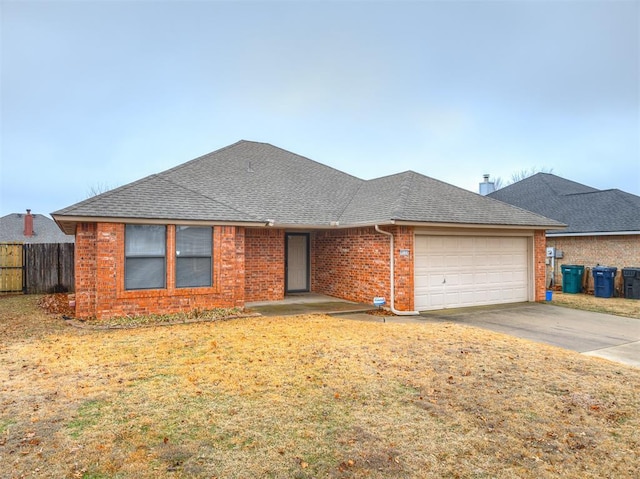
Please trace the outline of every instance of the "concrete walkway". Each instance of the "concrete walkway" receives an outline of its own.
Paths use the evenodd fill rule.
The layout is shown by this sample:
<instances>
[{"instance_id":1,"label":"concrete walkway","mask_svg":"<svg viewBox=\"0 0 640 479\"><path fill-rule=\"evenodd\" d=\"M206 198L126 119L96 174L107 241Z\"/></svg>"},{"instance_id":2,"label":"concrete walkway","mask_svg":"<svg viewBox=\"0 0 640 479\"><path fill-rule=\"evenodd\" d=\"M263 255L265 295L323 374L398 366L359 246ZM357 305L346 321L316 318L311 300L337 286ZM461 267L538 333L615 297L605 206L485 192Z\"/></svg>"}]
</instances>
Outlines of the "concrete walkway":
<instances>
[{"instance_id":1,"label":"concrete walkway","mask_svg":"<svg viewBox=\"0 0 640 479\"><path fill-rule=\"evenodd\" d=\"M386 317L386 323L410 323L449 322L474 326L572 350L591 356L595 356L630 365L640 367L640 319L636 319L579 310L539 303L521 303L508 305L425 312L419 316L397 317ZM381 318L365 314L340 315L351 319L382 322Z\"/></svg>"}]
</instances>

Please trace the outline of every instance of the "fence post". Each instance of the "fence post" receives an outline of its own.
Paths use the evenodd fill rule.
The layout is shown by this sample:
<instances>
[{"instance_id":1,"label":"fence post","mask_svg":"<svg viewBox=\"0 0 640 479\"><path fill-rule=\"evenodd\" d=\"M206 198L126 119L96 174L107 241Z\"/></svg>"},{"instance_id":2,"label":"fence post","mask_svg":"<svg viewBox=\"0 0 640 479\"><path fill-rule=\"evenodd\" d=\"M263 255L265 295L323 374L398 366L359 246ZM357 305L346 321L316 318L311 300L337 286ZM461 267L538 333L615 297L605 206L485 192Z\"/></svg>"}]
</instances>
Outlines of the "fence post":
<instances>
[{"instance_id":1,"label":"fence post","mask_svg":"<svg viewBox=\"0 0 640 479\"><path fill-rule=\"evenodd\" d=\"M23 244L21 249L22 251L22 255L21 253L22 259L22 292L23 294L27 294L27 278L26 257L26 244Z\"/></svg>"}]
</instances>

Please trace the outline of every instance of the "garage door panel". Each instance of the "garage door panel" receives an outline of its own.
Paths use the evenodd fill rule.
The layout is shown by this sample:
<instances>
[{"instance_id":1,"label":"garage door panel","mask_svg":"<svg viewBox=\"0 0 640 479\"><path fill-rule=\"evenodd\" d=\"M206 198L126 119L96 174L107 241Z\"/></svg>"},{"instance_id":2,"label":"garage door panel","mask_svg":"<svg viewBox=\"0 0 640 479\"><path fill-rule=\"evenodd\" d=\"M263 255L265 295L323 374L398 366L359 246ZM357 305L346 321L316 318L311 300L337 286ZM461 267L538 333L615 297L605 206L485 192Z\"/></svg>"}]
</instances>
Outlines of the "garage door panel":
<instances>
[{"instance_id":1,"label":"garage door panel","mask_svg":"<svg viewBox=\"0 0 640 479\"><path fill-rule=\"evenodd\" d=\"M468 268L474 265L474 256L472 255L462 255L458 257L458 267L463 268Z\"/></svg>"},{"instance_id":2,"label":"garage door panel","mask_svg":"<svg viewBox=\"0 0 640 479\"><path fill-rule=\"evenodd\" d=\"M433 309L444 309L446 302L445 304L444 294L442 293L433 293L430 295L430 299L433 305Z\"/></svg>"},{"instance_id":3,"label":"garage door panel","mask_svg":"<svg viewBox=\"0 0 640 479\"><path fill-rule=\"evenodd\" d=\"M467 286L476 284L477 280L476 275L472 273L468 274L461 274L458 276L459 282L460 280L460 285Z\"/></svg>"},{"instance_id":4,"label":"garage door panel","mask_svg":"<svg viewBox=\"0 0 640 479\"><path fill-rule=\"evenodd\" d=\"M415 305L418 310L438 309L510 302L528 301L528 270L529 256L526 237L507 237L437 236L417 235L415 239Z\"/></svg>"},{"instance_id":5,"label":"garage door panel","mask_svg":"<svg viewBox=\"0 0 640 479\"><path fill-rule=\"evenodd\" d=\"M491 265L490 259L488 257L481 255L479 255L476 259L476 266L482 267L485 268Z\"/></svg>"},{"instance_id":6,"label":"garage door panel","mask_svg":"<svg viewBox=\"0 0 640 479\"><path fill-rule=\"evenodd\" d=\"M452 268L458 268L460 267L463 260L462 258L456 255L450 254L449 254L445 256L444 263L445 267Z\"/></svg>"}]
</instances>

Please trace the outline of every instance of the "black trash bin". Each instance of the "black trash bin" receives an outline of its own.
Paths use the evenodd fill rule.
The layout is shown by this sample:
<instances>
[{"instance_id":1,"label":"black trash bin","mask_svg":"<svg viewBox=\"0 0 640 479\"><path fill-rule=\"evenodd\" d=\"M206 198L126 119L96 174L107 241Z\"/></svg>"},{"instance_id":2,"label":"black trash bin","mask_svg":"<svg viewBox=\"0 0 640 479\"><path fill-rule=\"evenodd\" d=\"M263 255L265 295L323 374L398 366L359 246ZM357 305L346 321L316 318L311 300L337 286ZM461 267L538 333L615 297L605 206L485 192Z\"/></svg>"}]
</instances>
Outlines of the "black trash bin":
<instances>
[{"instance_id":1,"label":"black trash bin","mask_svg":"<svg viewBox=\"0 0 640 479\"><path fill-rule=\"evenodd\" d=\"M594 280L594 296L604 298L610 298L613 296L614 288L614 280L616 275L617 269L616 267L597 266L592 269Z\"/></svg>"},{"instance_id":2,"label":"black trash bin","mask_svg":"<svg viewBox=\"0 0 640 479\"><path fill-rule=\"evenodd\" d=\"M624 294L625 298L632 299L640 299L640 268L623 268L622 273L624 285Z\"/></svg>"}]
</instances>

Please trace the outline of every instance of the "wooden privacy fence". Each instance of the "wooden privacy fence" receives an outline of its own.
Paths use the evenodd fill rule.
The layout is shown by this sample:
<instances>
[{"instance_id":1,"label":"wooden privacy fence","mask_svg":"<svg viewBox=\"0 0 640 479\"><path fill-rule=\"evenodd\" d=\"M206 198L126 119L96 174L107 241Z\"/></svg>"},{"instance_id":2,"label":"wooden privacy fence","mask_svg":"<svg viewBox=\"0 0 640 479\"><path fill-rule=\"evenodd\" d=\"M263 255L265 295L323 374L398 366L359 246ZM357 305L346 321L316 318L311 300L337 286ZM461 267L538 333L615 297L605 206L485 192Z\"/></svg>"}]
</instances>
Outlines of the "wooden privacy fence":
<instances>
[{"instance_id":1,"label":"wooden privacy fence","mask_svg":"<svg viewBox=\"0 0 640 479\"><path fill-rule=\"evenodd\" d=\"M0 293L15 292L23 292L24 251L22 243L0 243Z\"/></svg>"},{"instance_id":2,"label":"wooden privacy fence","mask_svg":"<svg viewBox=\"0 0 640 479\"><path fill-rule=\"evenodd\" d=\"M23 292L27 294L65 292L74 290L74 243L16 244L0 244L0 291L4 293L11 292Z\"/></svg>"}]
</instances>

